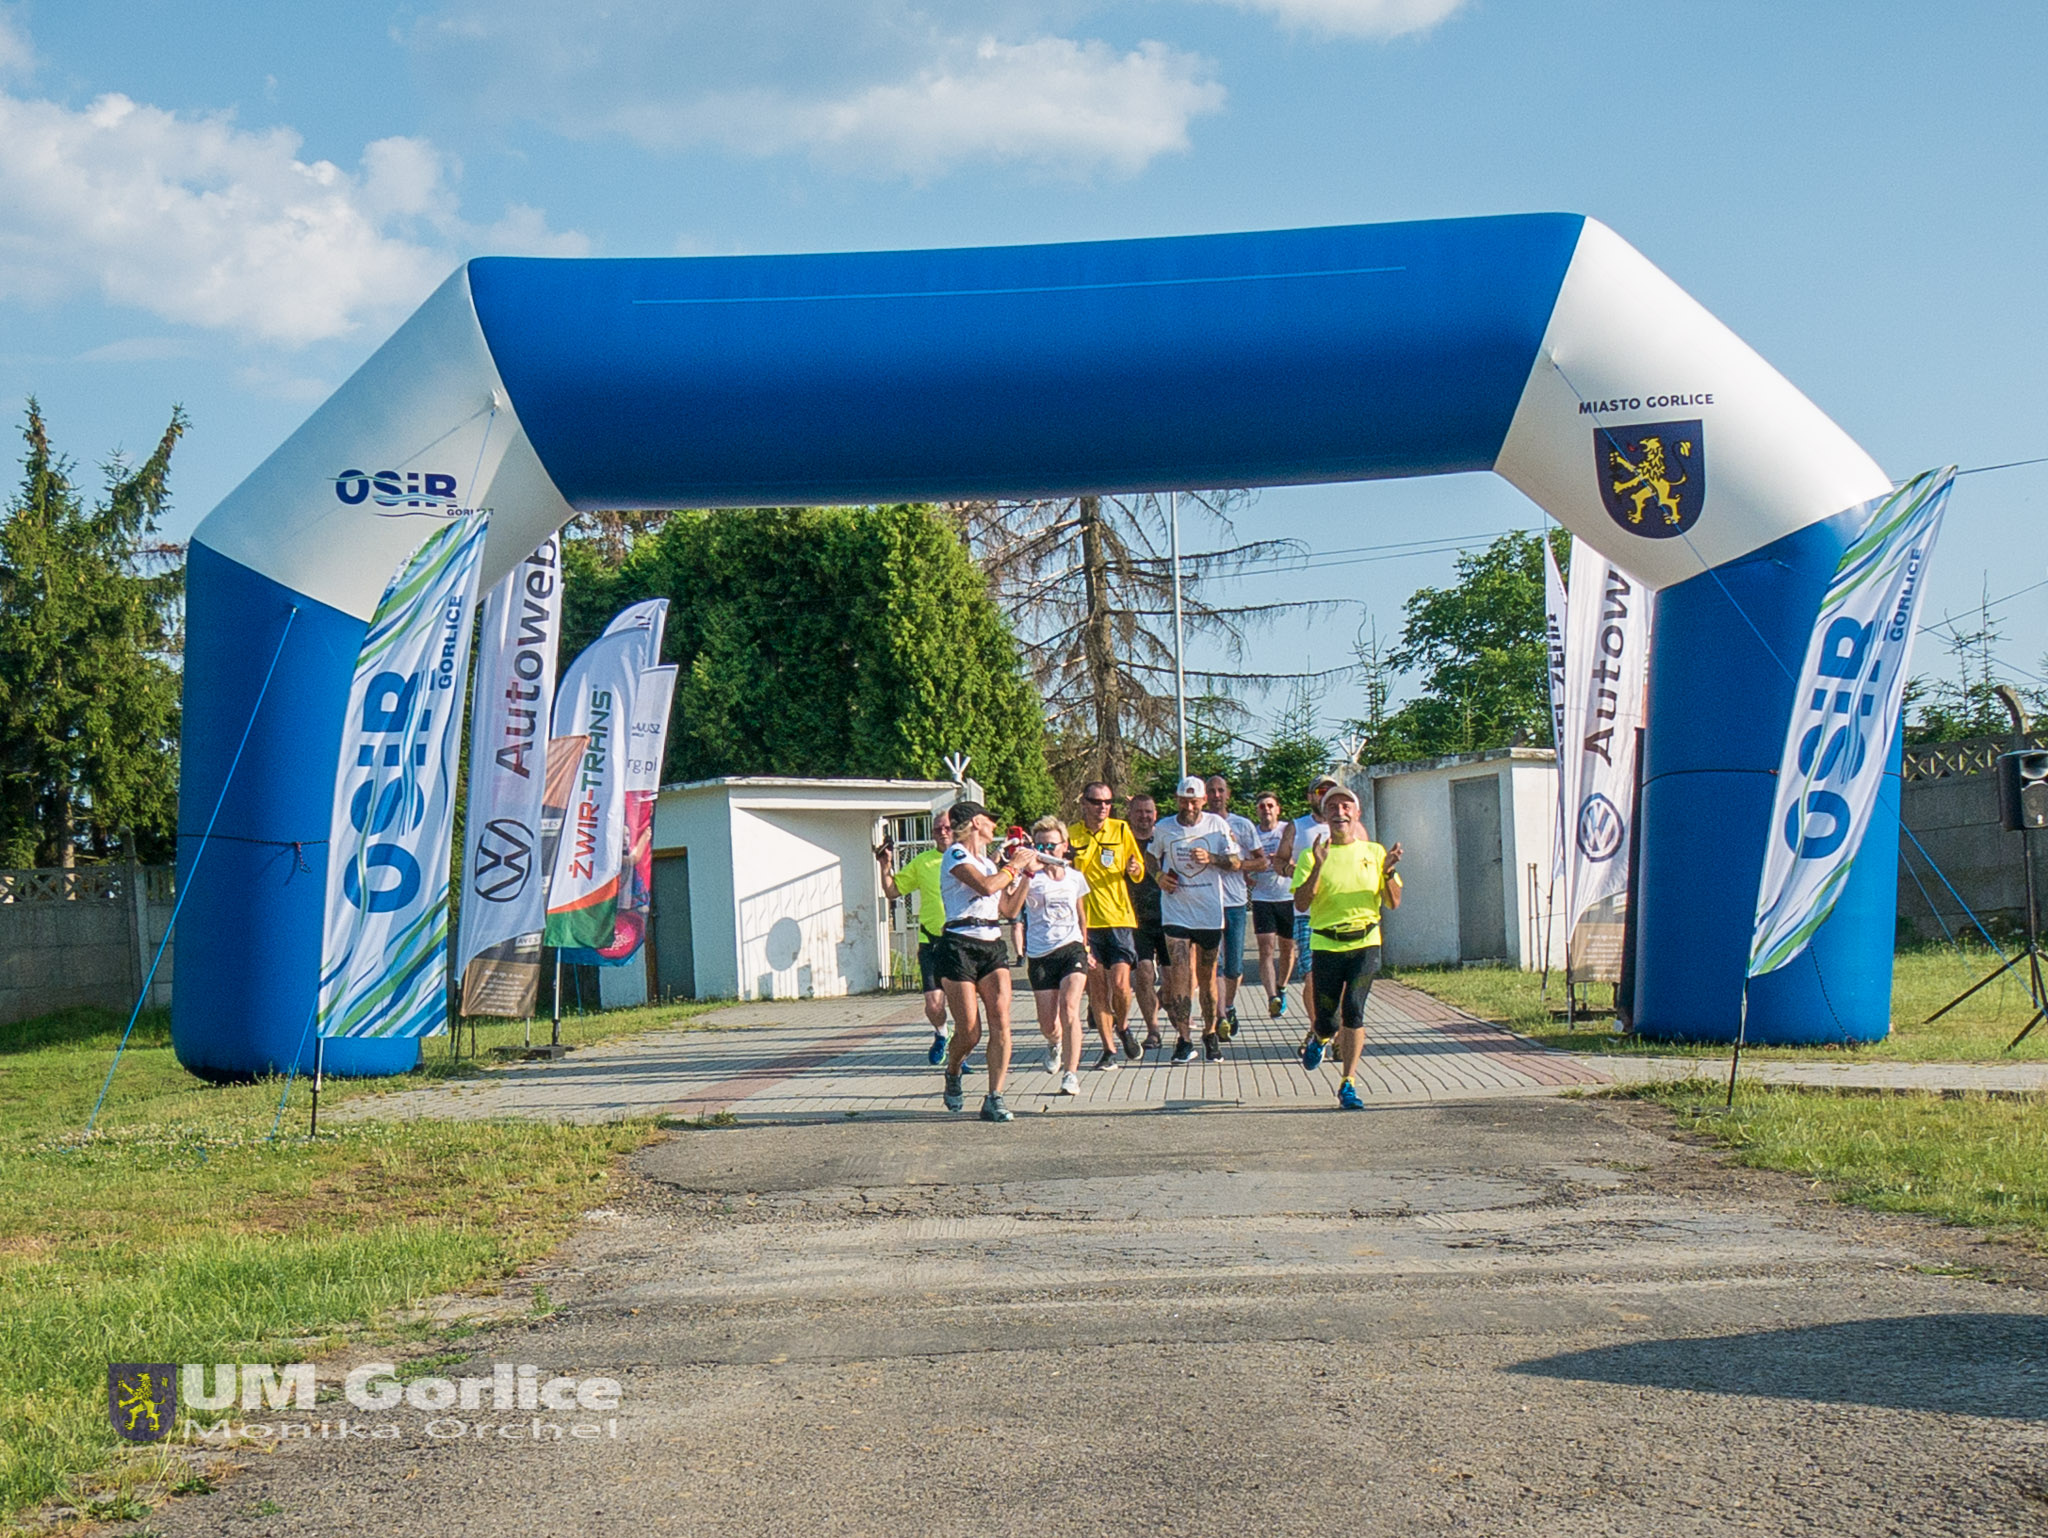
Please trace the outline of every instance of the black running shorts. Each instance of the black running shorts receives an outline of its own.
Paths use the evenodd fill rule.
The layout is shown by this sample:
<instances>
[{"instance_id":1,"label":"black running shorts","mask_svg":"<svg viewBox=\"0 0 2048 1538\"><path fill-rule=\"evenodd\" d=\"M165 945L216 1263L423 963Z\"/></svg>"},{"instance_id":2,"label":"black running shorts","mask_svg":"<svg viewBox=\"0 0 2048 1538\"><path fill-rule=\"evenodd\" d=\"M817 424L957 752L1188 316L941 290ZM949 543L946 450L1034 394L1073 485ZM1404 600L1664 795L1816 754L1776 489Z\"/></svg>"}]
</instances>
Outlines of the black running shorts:
<instances>
[{"instance_id":1,"label":"black running shorts","mask_svg":"<svg viewBox=\"0 0 2048 1538\"><path fill-rule=\"evenodd\" d=\"M1215 953L1223 945L1224 929L1192 929L1181 925L1164 925L1163 932L1167 939L1188 941L1201 950Z\"/></svg>"},{"instance_id":2,"label":"black running shorts","mask_svg":"<svg viewBox=\"0 0 2048 1538\"><path fill-rule=\"evenodd\" d=\"M1293 939L1295 911L1292 900L1255 901L1251 904L1254 933L1261 935L1270 934Z\"/></svg>"},{"instance_id":3,"label":"black running shorts","mask_svg":"<svg viewBox=\"0 0 2048 1538\"><path fill-rule=\"evenodd\" d=\"M917 948L917 955L923 993L939 992L941 988L941 976L939 956L943 943L943 936L921 938Z\"/></svg>"},{"instance_id":4,"label":"black running shorts","mask_svg":"<svg viewBox=\"0 0 2048 1538\"><path fill-rule=\"evenodd\" d=\"M1043 956L1027 958L1027 969L1030 987L1035 991L1056 991L1066 977L1087 971L1088 949L1079 941L1074 941Z\"/></svg>"},{"instance_id":5,"label":"black running shorts","mask_svg":"<svg viewBox=\"0 0 2048 1538\"><path fill-rule=\"evenodd\" d=\"M1138 963L1153 962L1161 966L1170 966L1171 959L1164 932L1157 928L1140 927L1131 932Z\"/></svg>"},{"instance_id":6,"label":"black running shorts","mask_svg":"<svg viewBox=\"0 0 2048 1538\"><path fill-rule=\"evenodd\" d=\"M1010 964L1008 948L1000 937L986 940L948 932L937 943L939 974L942 980L976 985L990 975L1007 970Z\"/></svg>"},{"instance_id":7,"label":"black running shorts","mask_svg":"<svg viewBox=\"0 0 2048 1538\"><path fill-rule=\"evenodd\" d=\"M1133 929L1117 927L1113 928L1090 928L1088 936L1088 948L1100 966L1109 967L1120 964L1135 965L1138 958Z\"/></svg>"}]
</instances>

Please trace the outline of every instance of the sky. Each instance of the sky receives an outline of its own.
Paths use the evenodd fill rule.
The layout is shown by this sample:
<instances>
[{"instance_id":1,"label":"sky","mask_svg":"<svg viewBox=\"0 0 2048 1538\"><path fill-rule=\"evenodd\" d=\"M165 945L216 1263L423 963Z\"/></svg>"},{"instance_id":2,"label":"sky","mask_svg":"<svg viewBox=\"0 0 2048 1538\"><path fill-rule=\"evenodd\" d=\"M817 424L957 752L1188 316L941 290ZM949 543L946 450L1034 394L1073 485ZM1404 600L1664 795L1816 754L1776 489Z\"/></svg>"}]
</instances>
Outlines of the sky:
<instances>
[{"instance_id":1,"label":"sky","mask_svg":"<svg viewBox=\"0 0 2048 1538\"><path fill-rule=\"evenodd\" d=\"M460 260L476 254L692 255L975 245L1164 235L1558 209L1597 216L1672 275L1855 436L1891 474L2048 457L2048 100L2036 72L2048 49L2048 5L1608 0L752 0L437 0L217 5L201 0L0 0L0 404L12 424L36 395L60 448L86 466L150 450L174 402L193 422L174 462L170 535L180 538L300 423ZM1338 557L1243 578L1233 597L1339 599L1334 615L1281 620L1252 639L1248 668L1342 667L1361 621L1395 636L1410 592L1452 580L1455 550L1543 520L1519 492L1481 475L1266 491L1237 519L1240 536L1292 538ZM1926 614L1967 619L1989 595L2007 677L2048 683L2048 464L1976 473L1959 481L1931 577ZM1319 705L1331 725L1361 707L1356 684L1336 683ZM1922 637L1918 672L1954 671L1937 633Z\"/></svg>"}]
</instances>

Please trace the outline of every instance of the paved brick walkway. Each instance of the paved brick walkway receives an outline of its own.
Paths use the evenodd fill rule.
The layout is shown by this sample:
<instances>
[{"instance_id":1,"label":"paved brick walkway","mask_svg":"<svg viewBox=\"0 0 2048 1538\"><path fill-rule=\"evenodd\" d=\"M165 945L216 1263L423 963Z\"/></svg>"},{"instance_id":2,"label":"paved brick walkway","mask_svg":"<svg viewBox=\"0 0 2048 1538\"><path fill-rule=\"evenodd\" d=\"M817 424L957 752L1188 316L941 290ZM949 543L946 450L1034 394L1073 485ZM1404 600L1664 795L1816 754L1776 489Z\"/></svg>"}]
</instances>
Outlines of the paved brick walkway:
<instances>
[{"instance_id":1,"label":"paved brick walkway","mask_svg":"<svg viewBox=\"0 0 2048 1538\"><path fill-rule=\"evenodd\" d=\"M862 1116L941 1115L941 1075L924 1060L930 1034L914 999L872 997L734 1006L704 1018L707 1025L584 1048L559 1062L492 1070L481 1078L352 1102L351 1113L374 1116L528 1117L586 1122L662 1113L699 1117L728 1112L745 1120ZM1062 1097L1044 1067L1044 1047L1028 995L1014 1006L1016 1046L1007 1097L1018 1113L1177 1109L1240 1104L1319 1107L1333 1102L1338 1078L1333 1064L1307 1074L1295 1055L1307 1023L1295 991L1283 1019L1267 1018L1262 993L1246 989L1240 1029L1221 1063L1170 1064L1163 1049L1104 1073L1090 1069L1100 1043L1084 1053L1080 1097ZM1368 1049L1359 1072L1360 1091L1376 1103L1397 1104L1548 1093L1610 1082L1599 1063L1548 1050L1396 983L1377 984L1368 1006ZM977 1097L985 1085L979 1052L970 1063L969 1094Z\"/></svg>"}]
</instances>

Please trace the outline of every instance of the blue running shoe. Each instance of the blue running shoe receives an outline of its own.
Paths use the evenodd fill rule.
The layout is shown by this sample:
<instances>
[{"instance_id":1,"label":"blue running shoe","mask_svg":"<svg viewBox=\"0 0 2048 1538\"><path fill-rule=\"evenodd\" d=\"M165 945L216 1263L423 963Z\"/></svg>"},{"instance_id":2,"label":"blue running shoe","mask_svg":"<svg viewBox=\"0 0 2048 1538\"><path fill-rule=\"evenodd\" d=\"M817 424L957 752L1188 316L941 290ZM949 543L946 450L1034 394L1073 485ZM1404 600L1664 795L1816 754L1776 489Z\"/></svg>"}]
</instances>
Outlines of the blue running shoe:
<instances>
[{"instance_id":1,"label":"blue running shoe","mask_svg":"<svg viewBox=\"0 0 2048 1538\"><path fill-rule=\"evenodd\" d=\"M963 1075L959 1072L948 1072L945 1076L944 1094L943 1101L946 1109L951 1112L958 1112L964 1109L964 1092Z\"/></svg>"},{"instance_id":2,"label":"blue running shoe","mask_svg":"<svg viewBox=\"0 0 2048 1538\"><path fill-rule=\"evenodd\" d=\"M1366 1106L1353 1081L1347 1078L1340 1084L1337 1097L1340 1108L1349 1111L1363 1111Z\"/></svg>"},{"instance_id":3,"label":"blue running shoe","mask_svg":"<svg viewBox=\"0 0 2048 1538\"><path fill-rule=\"evenodd\" d=\"M1312 1033L1301 1051L1301 1062L1306 1071L1313 1072L1319 1068L1325 1057L1326 1045L1322 1038Z\"/></svg>"},{"instance_id":4,"label":"blue running shoe","mask_svg":"<svg viewBox=\"0 0 2048 1538\"><path fill-rule=\"evenodd\" d=\"M937 1066L945 1061L949 1038L943 1033L935 1033L928 1052L928 1065Z\"/></svg>"}]
</instances>

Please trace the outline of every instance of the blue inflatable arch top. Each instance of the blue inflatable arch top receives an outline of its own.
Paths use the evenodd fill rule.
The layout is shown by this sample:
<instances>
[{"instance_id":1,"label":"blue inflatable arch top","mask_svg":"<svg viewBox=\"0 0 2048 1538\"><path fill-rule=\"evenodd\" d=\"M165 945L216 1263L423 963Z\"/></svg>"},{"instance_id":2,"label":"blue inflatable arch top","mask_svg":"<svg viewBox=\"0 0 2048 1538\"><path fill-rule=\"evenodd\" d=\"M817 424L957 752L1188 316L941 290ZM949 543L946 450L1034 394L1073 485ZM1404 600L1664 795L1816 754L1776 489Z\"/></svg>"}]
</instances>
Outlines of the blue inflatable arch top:
<instances>
[{"instance_id":1,"label":"blue inflatable arch top","mask_svg":"<svg viewBox=\"0 0 2048 1538\"><path fill-rule=\"evenodd\" d=\"M492 583L578 509L816 504L1297 484L1493 469L1659 594L1641 856L1637 1018L1644 1031L1717 1040L1732 1036L1790 680L1772 651L1796 661L1840 545L1838 514L1890 487L1879 467L1785 379L1614 233L1578 215L1540 215L1055 246L748 258L470 261L196 529L189 557L180 862L187 873L289 610L299 611L179 926L173 1042L188 1068L223 1077L281 1068L301 1055L318 962L329 805L353 660L384 582L436 518L455 506L493 509L482 582ZM1806 957L1751 990L1754 1040L1871 1039L1888 1030L1896 781L1841 902ZM1629 527L1602 502L1596 436L1625 427L1698 422L1707 468L1704 499L1683 531ZM417 1058L416 1042L334 1041L327 1060L338 1072L396 1072Z\"/></svg>"}]
</instances>

